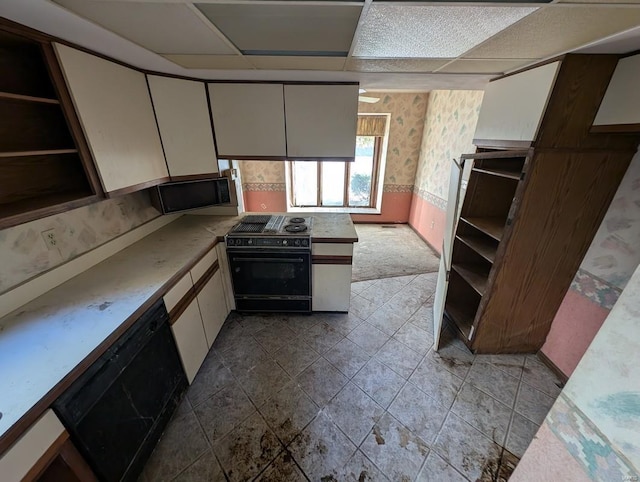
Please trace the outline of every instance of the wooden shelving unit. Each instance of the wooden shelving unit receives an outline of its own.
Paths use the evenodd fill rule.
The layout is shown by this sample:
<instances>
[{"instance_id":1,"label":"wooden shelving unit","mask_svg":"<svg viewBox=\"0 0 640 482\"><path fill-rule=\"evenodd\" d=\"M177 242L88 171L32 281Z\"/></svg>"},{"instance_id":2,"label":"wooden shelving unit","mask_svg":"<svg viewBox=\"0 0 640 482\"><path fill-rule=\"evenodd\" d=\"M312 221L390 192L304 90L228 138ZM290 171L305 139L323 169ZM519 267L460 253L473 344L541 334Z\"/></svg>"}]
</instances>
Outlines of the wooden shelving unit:
<instances>
[{"instance_id":1,"label":"wooden shelving unit","mask_svg":"<svg viewBox=\"0 0 640 482\"><path fill-rule=\"evenodd\" d=\"M459 216L453 216L451 244L444 249L451 253L450 268L444 277L445 289L440 289L434 304L455 327L466 344L474 353L535 353L543 346L557 312L640 143L640 133L592 132L592 124L619 60L616 54L567 54L555 62L493 81L486 90L474 141L478 151L460 156L464 163L472 162L471 169L459 170L455 165L453 180L468 171L470 175ZM450 206L458 206L454 199L463 192L458 184L458 190L450 193ZM528 80L535 69L539 82L534 85Z\"/></svg>"},{"instance_id":2,"label":"wooden shelving unit","mask_svg":"<svg viewBox=\"0 0 640 482\"><path fill-rule=\"evenodd\" d=\"M480 159L475 161L471 171L467 193L463 203L461 215L454 238L450 283L445 302L445 314L457 329L467 344L473 345L474 325L479 308L490 286L490 275L497 258L498 249L505 232L508 217L522 173L528 150L518 155L501 152L493 159L489 157L492 153L484 152Z\"/></svg>"},{"instance_id":3,"label":"wooden shelving unit","mask_svg":"<svg viewBox=\"0 0 640 482\"><path fill-rule=\"evenodd\" d=\"M68 94L56 74L59 70L50 45L29 37L29 32L17 32L10 25L5 31L5 25L0 22L0 68L4 74L0 78L0 229L61 211L96 200L101 193L93 165L85 146L72 106L62 102Z\"/></svg>"}]
</instances>

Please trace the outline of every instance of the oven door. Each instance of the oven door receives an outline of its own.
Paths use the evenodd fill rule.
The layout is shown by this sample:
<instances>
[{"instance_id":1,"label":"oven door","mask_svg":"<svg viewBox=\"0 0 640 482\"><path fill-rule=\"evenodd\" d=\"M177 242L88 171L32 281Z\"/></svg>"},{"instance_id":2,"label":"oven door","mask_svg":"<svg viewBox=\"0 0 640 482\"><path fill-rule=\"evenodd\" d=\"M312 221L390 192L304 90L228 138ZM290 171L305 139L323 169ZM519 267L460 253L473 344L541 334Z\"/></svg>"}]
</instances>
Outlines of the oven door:
<instances>
[{"instance_id":1,"label":"oven door","mask_svg":"<svg viewBox=\"0 0 640 482\"><path fill-rule=\"evenodd\" d=\"M311 297L311 270L310 253L305 251L301 252L281 250L258 251L254 250L246 251L228 251L230 268L235 297Z\"/></svg>"}]
</instances>

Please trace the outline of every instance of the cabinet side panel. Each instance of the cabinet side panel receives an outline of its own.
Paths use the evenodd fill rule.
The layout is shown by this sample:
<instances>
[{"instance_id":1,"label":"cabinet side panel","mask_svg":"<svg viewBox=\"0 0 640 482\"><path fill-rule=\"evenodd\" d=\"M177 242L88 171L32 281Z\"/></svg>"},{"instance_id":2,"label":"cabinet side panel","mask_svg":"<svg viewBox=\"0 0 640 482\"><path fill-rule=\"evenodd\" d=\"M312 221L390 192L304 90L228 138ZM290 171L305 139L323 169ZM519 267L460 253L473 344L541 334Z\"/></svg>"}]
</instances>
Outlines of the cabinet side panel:
<instances>
[{"instance_id":1,"label":"cabinet side panel","mask_svg":"<svg viewBox=\"0 0 640 482\"><path fill-rule=\"evenodd\" d=\"M56 50L76 109L92 152L105 191L109 192L165 178L168 174L145 77L142 73L57 43Z\"/></svg>"},{"instance_id":2,"label":"cabinet side panel","mask_svg":"<svg viewBox=\"0 0 640 482\"><path fill-rule=\"evenodd\" d=\"M478 352L536 352L544 343L555 314L600 224L631 159L631 154L623 152L598 152L586 153L546 152L535 154L527 174L528 179L503 257L483 310L479 316L474 347Z\"/></svg>"}]
</instances>

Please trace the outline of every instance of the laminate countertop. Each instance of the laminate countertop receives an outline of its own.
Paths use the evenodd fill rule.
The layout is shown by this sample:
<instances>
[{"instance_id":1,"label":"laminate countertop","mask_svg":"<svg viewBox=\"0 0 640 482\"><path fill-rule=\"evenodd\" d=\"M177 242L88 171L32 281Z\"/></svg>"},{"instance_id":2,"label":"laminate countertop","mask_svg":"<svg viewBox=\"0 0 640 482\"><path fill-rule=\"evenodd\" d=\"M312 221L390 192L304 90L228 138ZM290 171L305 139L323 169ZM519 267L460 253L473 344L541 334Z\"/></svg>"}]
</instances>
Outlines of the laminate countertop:
<instances>
[{"instance_id":1,"label":"laminate countertop","mask_svg":"<svg viewBox=\"0 0 640 482\"><path fill-rule=\"evenodd\" d=\"M97 359L142 313L167 292L170 287L226 234L241 216L213 216L185 215L78 275L0 319L0 454L89 366L85 361ZM358 237L349 216L345 214L312 214L314 218L312 242L356 242Z\"/></svg>"}]
</instances>

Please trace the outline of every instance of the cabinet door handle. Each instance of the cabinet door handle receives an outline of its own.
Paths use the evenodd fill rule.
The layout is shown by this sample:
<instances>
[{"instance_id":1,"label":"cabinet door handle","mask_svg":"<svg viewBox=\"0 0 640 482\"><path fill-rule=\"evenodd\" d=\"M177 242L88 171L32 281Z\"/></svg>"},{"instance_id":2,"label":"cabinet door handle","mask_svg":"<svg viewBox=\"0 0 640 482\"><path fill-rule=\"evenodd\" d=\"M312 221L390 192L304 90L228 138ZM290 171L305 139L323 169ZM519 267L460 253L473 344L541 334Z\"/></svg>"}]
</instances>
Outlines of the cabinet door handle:
<instances>
[{"instance_id":1,"label":"cabinet door handle","mask_svg":"<svg viewBox=\"0 0 640 482\"><path fill-rule=\"evenodd\" d=\"M270 262L291 263L302 263L305 261L301 258L238 258L234 257L233 260L235 262Z\"/></svg>"}]
</instances>

